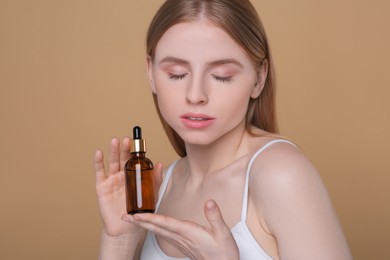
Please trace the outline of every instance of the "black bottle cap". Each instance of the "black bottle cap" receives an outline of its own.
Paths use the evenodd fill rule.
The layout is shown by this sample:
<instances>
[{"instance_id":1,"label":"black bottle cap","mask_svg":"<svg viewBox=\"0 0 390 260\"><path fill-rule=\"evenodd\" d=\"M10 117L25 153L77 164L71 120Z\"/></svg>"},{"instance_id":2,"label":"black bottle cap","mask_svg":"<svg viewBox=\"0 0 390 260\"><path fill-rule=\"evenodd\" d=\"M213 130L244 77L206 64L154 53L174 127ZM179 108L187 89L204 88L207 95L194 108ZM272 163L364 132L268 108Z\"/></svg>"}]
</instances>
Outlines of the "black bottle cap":
<instances>
[{"instance_id":1,"label":"black bottle cap","mask_svg":"<svg viewBox=\"0 0 390 260\"><path fill-rule=\"evenodd\" d=\"M145 140L142 139L142 132L141 127L137 126L136 125L133 129L133 140L132 151L130 152L146 152L146 145Z\"/></svg>"},{"instance_id":2,"label":"black bottle cap","mask_svg":"<svg viewBox=\"0 0 390 260\"><path fill-rule=\"evenodd\" d=\"M142 139L142 131L140 127L139 126L135 126L133 129L133 139Z\"/></svg>"}]
</instances>

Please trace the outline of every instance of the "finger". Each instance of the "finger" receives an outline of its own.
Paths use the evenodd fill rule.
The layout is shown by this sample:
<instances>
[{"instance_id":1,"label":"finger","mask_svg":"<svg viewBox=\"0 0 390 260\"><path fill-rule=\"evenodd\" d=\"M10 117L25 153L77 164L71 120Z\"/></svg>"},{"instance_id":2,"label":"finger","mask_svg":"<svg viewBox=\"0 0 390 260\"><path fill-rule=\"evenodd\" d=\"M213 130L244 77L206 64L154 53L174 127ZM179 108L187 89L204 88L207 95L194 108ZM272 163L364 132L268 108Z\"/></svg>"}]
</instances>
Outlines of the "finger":
<instances>
[{"instance_id":1,"label":"finger","mask_svg":"<svg viewBox=\"0 0 390 260\"><path fill-rule=\"evenodd\" d=\"M170 217L162 215L156 214L143 213L141 214L137 214L133 215L133 219L137 224L142 225L147 229L152 228L154 232L161 232L164 230L184 236L192 235L200 229L203 231L204 229L203 227L193 222L189 221L180 220Z\"/></svg>"},{"instance_id":2,"label":"finger","mask_svg":"<svg viewBox=\"0 0 390 260\"><path fill-rule=\"evenodd\" d=\"M194 235L195 231L199 228L199 225L188 221L182 221L169 217L156 214L143 213L141 214L136 214L129 218L125 219L133 223L137 224L143 228L162 236L166 238L177 240L180 238L189 237L189 235Z\"/></svg>"},{"instance_id":3,"label":"finger","mask_svg":"<svg viewBox=\"0 0 390 260\"><path fill-rule=\"evenodd\" d=\"M101 150L97 150L95 153L94 160L94 165L96 181L97 184L104 180L105 180L106 177L104 167L103 153Z\"/></svg>"},{"instance_id":4,"label":"finger","mask_svg":"<svg viewBox=\"0 0 390 260\"><path fill-rule=\"evenodd\" d=\"M111 141L110 145L109 154L108 171L109 175L112 175L120 171L120 167L119 150L120 145L119 144L119 139L117 138L113 138Z\"/></svg>"},{"instance_id":5,"label":"finger","mask_svg":"<svg viewBox=\"0 0 390 260\"><path fill-rule=\"evenodd\" d=\"M125 164L130 158L131 143L131 139L129 137L125 137L122 142L122 143L120 151L120 169L123 169Z\"/></svg>"},{"instance_id":6,"label":"finger","mask_svg":"<svg viewBox=\"0 0 390 260\"><path fill-rule=\"evenodd\" d=\"M123 221L130 222L135 222L134 217L133 219L133 215L127 214L125 214L121 216L121 218Z\"/></svg>"},{"instance_id":7,"label":"finger","mask_svg":"<svg viewBox=\"0 0 390 260\"><path fill-rule=\"evenodd\" d=\"M138 221L133 218L133 219L129 221L126 217L124 220L137 225L142 228L159 236L164 240L172 245L181 251L183 251L179 249L186 248L188 248L184 245L188 245L190 243L186 237L182 235L154 224L150 222L146 222Z\"/></svg>"},{"instance_id":8,"label":"finger","mask_svg":"<svg viewBox=\"0 0 390 260\"><path fill-rule=\"evenodd\" d=\"M152 232L157 233L161 230L161 227L157 226L158 225L153 224L153 221L149 221L148 218L142 218L137 215L138 214L134 215L125 214L120 218L124 221L136 224ZM141 215L148 215L148 213L144 213ZM150 213L149 215L151 215Z\"/></svg>"},{"instance_id":9,"label":"finger","mask_svg":"<svg viewBox=\"0 0 390 260\"><path fill-rule=\"evenodd\" d=\"M212 232L216 235L225 235L230 234L230 232L229 228L225 222L223 218L222 214L217 204L214 200L207 200L205 204L204 209L205 215L207 219L211 226Z\"/></svg>"},{"instance_id":10,"label":"finger","mask_svg":"<svg viewBox=\"0 0 390 260\"><path fill-rule=\"evenodd\" d=\"M199 241L210 244L210 237L209 230L202 226L190 221L183 221L173 218L156 214L146 214L136 214L129 218L130 222L139 225L139 226L156 234L176 248L189 258L194 259L202 259L194 248L199 248Z\"/></svg>"},{"instance_id":11,"label":"finger","mask_svg":"<svg viewBox=\"0 0 390 260\"><path fill-rule=\"evenodd\" d=\"M130 219L138 224L148 224L156 226L156 227L165 228L170 225L175 225L177 220L170 217L165 216L157 214L145 213L141 213L143 214L136 214L132 215Z\"/></svg>"}]
</instances>

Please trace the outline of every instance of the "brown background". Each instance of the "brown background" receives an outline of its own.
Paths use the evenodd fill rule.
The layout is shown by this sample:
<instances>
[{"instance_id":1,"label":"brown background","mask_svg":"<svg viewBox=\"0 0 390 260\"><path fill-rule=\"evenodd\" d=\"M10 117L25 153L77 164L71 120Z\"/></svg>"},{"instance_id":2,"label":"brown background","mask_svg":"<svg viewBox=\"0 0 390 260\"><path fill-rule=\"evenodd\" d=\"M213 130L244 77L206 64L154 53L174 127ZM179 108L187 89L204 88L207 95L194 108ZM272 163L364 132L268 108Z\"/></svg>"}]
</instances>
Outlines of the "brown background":
<instances>
[{"instance_id":1,"label":"brown background","mask_svg":"<svg viewBox=\"0 0 390 260\"><path fill-rule=\"evenodd\" d=\"M96 148L107 150L107 145L112 136L123 137L130 134L133 125L141 124L149 146L148 158L168 164L176 158L163 132L155 113L145 75L144 48L144 36L151 17L162 1L106 1L0 0L0 211L0 259L96 259L99 241L100 221L94 193L93 154ZM385 0L273 1L253 0L267 29L278 72L278 110L281 132L301 145L307 154L315 163L328 187L353 252L355 259L390 259L389 243L390 239L390 168L389 164L390 130L390 68L389 2Z\"/></svg>"}]
</instances>

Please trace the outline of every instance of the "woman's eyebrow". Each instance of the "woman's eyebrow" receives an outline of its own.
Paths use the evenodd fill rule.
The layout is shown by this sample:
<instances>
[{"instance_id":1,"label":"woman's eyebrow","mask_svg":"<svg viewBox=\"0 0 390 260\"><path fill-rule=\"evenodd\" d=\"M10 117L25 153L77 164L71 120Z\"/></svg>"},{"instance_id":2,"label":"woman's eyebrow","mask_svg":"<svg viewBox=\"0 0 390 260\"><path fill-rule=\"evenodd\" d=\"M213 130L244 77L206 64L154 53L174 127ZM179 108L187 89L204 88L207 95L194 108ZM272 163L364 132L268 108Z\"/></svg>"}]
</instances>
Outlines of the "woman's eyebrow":
<instances>
[{"instance_id":1,"label":"woman's eyebrow","mask_svg":"<svg viewBox=\"0 0 390 260\"><path fill-rule=\"evenodd\" d=\"M160 64L165 63L175 63L184 65L188 65L189 63L188 61L178 58L172 56L169 56L165 57L159 62Z\"/></svg>"},{"instance_id":2,"label":"woman's eyebrow","mask_svg":"<svg viewBox=\"0 0 390 260\"><path fill-rule=\"evenodd\" d=\"M212 61L208 63L208 66L213 67L221 65L229 64L233 64L241 68L245 67L238 61L234 59L222 59L220 60Z\"/></svg>"},{"instance_id":3,"label":"woman's eyebrow","mask_svg":"<svg viewBox=\"0 0 390 260\"><path fill-rule=\"evenodd\" d=\"M231 58L227 59L222 59L208 62L207 65L209 67L213 67L221 65L229 64L233 64L241 68L243 68L243 66L240 62L235 59L229 59ZM189 65L190 63L189 61L175 57L171 56L166 56L168 57L165 57L159 62L160 64L165 63L174 63L184 65Z\"/></svg>"}]
</instances>

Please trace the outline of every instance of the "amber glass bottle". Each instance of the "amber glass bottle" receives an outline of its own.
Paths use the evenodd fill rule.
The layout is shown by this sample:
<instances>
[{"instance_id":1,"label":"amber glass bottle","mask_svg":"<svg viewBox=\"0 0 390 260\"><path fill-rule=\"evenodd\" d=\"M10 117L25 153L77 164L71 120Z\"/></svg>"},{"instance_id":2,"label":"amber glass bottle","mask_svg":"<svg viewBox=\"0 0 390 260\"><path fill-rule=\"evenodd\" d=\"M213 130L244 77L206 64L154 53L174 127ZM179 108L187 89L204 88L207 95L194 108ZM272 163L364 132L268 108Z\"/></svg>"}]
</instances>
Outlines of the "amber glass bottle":
<instances>
[{"instance_id":1,"label":"amber glass bottle","mask_svg":"<svg viewBox=\"0 0 390 260\"><path fill-rule=\"evenodd\" d=\"M133 128L133 141L131 153L131 158L126 163L124 167L126 182L126 205L128 214L143 213L147 212L152 213L155 211L154 187L153 172L153 162L145 156L146 148L145 140L142 139L141 127L137 126Z\"/></svg>"}]
</instances>

